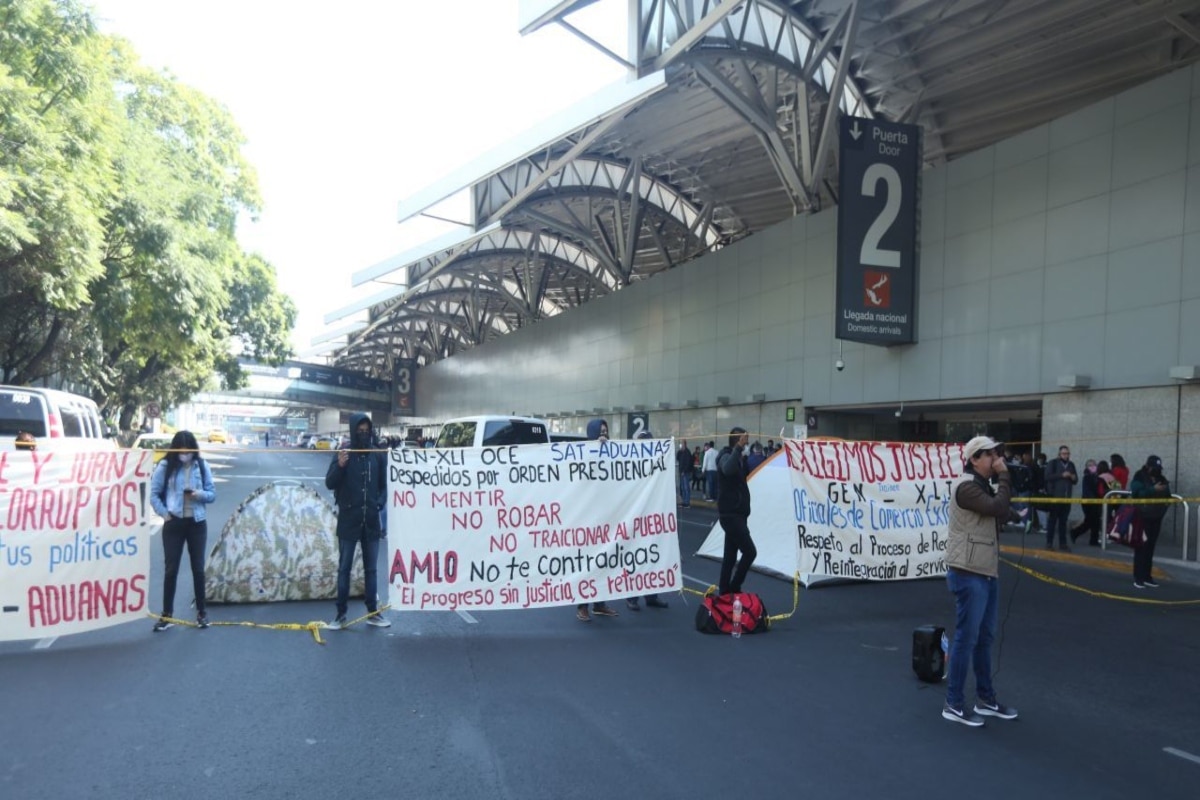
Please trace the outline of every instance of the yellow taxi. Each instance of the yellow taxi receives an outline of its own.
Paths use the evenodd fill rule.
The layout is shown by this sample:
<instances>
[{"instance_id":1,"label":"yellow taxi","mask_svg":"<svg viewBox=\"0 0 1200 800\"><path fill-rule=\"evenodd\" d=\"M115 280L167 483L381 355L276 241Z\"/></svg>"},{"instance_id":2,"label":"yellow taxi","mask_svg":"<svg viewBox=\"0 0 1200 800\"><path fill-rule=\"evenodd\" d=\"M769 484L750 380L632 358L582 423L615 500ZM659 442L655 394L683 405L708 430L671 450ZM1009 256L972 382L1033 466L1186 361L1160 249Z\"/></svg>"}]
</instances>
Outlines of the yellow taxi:
<instances>
[{"instance_id":1,"label":"yellow taxi","mask_svg":"<svg viewBox=\"0 0 1200 800\"><path fill-rule=\"evenodd\" d=\"M212 428L207 435L207 441L210 443L217 443L226 444L228 441L228 433L222 428Z\"/></svg>"},{"instance_id":2,"label":"yellow taxi","mask_svg":"<svg viewBox=\"0 0 1200 800\"><path fill-rule=\"evenodd\" d=\"M315 442L312 448L319 450L329 450L336 449L338 440L331 436L320 436Z\"/></svg>"}]
</instances>

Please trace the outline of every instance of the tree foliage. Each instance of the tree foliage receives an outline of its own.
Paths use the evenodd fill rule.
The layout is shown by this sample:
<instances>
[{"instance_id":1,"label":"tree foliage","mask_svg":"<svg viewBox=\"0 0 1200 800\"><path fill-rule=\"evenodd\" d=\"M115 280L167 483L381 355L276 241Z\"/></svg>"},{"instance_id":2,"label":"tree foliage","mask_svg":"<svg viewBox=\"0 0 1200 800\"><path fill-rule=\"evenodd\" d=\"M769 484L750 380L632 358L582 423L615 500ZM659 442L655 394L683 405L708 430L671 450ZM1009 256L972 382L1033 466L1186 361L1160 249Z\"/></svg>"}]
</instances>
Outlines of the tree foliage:
<instances>
[{"instance_id":1,"label":"tree foliage","mask_svg":"<svg viewBox=\"0 0 1200 800\"><path fill-rule=\"evenodd\" d=\"M6 382L64 381L89 393L109 411L119 411L125 428L137 407L150 400L177 404L207 386L215 373L226 388L237 388L246 380L235 359L238 352L275 364L289 356L286 341L295 320L295 306L277 287L274 268L260 257L242 252L235 238L239 214L256 212L260 203L254 171L240 154L244 139L226 108L168 75L144 68L126 43L99 34L88 12L74 0L0 0L0 308L0 377Z\"/></svg>"}]
</instances>

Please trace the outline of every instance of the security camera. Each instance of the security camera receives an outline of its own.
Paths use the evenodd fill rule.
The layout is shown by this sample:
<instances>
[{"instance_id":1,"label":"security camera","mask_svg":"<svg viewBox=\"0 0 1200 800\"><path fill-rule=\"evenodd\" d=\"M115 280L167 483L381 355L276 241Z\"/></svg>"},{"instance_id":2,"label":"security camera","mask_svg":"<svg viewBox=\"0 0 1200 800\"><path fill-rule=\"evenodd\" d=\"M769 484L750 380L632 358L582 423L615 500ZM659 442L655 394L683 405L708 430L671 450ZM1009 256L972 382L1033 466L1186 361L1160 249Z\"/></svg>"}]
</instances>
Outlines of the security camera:
<instances>
[{"instance_id":1,"label":"security camera","mask_svg":"<svg viewBox=\"0 0 1200 800\"><path fill-rule=\"evenodd\" d=\"M835 365L836 368L839 372L844 370L845 366L845 362L840 358L836 360Z\"/></svg>"}]
</instances>

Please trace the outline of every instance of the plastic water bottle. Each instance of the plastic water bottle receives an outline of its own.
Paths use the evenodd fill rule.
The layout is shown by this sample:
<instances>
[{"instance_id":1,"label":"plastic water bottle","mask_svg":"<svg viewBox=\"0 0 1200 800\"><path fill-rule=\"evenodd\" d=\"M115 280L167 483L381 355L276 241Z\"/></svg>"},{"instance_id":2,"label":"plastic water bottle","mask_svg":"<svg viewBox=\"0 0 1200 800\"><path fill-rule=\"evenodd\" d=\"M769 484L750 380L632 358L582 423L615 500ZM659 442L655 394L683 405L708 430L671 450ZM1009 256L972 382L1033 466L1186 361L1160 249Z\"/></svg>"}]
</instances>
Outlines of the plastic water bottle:
<instances>
[{"instance_id":1,"label":"plastic water bottle","mask_svg":"<svg viewBox=\"0 0 1200 800\"><path fill-rule=\"evenodd\" d=\"M732 629L731 634L733 638L740 638L742 631L742 616L743 608L740 597L735 597L732 609Z\"/></svg>"}]
</instances>

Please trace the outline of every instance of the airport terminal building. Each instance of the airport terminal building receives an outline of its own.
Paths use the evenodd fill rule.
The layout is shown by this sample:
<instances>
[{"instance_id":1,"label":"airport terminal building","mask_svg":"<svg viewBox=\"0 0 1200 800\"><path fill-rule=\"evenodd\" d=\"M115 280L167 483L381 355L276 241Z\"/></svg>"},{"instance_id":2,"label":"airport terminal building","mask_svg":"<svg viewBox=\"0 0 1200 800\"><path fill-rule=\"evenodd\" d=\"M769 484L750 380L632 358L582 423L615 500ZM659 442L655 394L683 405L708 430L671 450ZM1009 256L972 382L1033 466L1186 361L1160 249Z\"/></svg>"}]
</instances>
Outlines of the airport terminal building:
<instances>
[{"instance_id":1,"label":"airport terminal building","mask_svg":"<svg viewBox=\"0 0 1200 800\"><path fill-rule=\"evenodd\" d=\"M1095 2L698 2L630 2L629 80L401 205L401 218L423 212L457 193L468 198L470 224L458 235L359 272L353 281L391 287L326 319L360 318L340 344L333 363L407 381L391 422L432 423L458 415L513 412L546 417L557 430L578 431L595 415L622 432L628 414L647 414L651 431L699 444L739 424L760 440L801 435L885 440L964 441L979 432L1051 453L1067 443L1077 464L1121 452L1134 470L1152 453L1161 456L1177 493L1200 495L1200 43L1190 21L1200 4ZM883 322L906 317L908 341L866 343L887 326L858 332L839 285L860 249L847 253L846 229L870 230L881 219L874 244L911 258L910 305ZM856 118L864 126L912 126L918 133L917 180L879 185L875 211L848 202L846 132ZM588 3L540 0L523 5L524 31L561 21ZM911 245L892 238L886 193L901 186L914 208Z\"/></svg>"}]
</instances>

